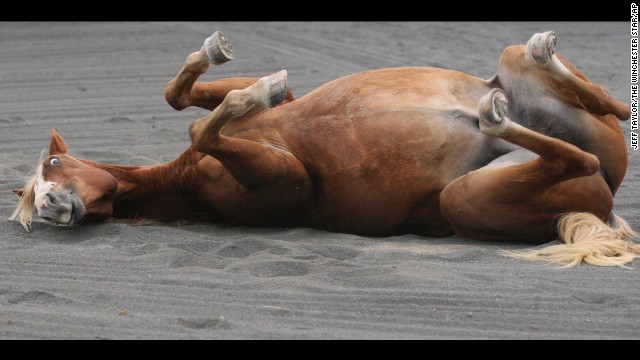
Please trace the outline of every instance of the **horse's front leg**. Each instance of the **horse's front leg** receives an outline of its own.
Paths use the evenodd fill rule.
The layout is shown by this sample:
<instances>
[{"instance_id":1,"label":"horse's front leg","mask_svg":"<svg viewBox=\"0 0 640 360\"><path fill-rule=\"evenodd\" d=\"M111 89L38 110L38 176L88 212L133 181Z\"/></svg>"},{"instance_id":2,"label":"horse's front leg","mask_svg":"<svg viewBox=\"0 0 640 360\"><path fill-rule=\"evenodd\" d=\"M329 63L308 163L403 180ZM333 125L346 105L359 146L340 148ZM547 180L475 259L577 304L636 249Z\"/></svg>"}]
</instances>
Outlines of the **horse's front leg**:
<instances>
[{"instance_id":1,"label":"horse's front leg","mask_svg":"<svg viewBox=\"0 0 640 360\"><path fill-rule=\"evenodd\" d=\"M204 46L198 51L190 54L187 58L182 68L176 76L169 81L165 89L165 97L168 103L176 110L181 110L191 106L195 106L210 110L214 109L219 106L230 91L243 89L257 82L259 78L242 77L223 79L211 82L197 82L198 78L209 70L212 64L221 65L233 59L234 55L230 44L221 32L217 32L205 40ZM292 92L288 89L285 97L286 102L294 100Z\"/></svg>"},{"instance_id":2,"label":"horse's front leg","mask_svg":"<svg viewBox=\"0 0 640 360\"><path fill-rule=\"evenodd\" d=\"M286 82L287 74L284 70L270 76L265 77L243 90L234 90L228 93L220 105L208 115L194 122L189 129L192 144L197 151L208 154L219 160L230 174L242 185L249 190L256 190L268 185L279 184L287 188L305 188L309 180L305 167L287 148L277 128L251 129L245 132L250 135L226 136L221 133L222 128L231 121L240 117L247 117L278 105L282 102L286 94ZM277 147L269 144L278 143Z\"/></svg>"}]
</instances>

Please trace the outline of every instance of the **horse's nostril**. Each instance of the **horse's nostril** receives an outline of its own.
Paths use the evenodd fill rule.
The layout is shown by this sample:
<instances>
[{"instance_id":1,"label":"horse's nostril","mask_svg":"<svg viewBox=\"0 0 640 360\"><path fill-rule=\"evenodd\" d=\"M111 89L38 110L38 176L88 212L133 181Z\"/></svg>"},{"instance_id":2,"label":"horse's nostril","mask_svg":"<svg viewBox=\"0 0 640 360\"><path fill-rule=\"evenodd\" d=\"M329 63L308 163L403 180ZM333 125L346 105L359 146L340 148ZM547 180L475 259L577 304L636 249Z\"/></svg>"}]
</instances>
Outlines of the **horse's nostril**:
<instances>
[{"instance_id":1,"label":"horse's nostril","mask_svg":"<svg viewBox=\"0 0 640 360\"><path fill-rule=\"evenodd\" d=\"M52 221L52 218L44 216L42 216L43 219L50 222Z\"/></svg>"},{"instance_id":2,"label":"horse's nostril","mask_svg":"<svg viewBox=\"0 0 640 360\"><path fill-rule=\"evenodd\" d=\"M56 203L56 198L53 194L49 193L45 194L46 199L45 199L48 204L55 205Z\"/></svg>"}]
</instances>

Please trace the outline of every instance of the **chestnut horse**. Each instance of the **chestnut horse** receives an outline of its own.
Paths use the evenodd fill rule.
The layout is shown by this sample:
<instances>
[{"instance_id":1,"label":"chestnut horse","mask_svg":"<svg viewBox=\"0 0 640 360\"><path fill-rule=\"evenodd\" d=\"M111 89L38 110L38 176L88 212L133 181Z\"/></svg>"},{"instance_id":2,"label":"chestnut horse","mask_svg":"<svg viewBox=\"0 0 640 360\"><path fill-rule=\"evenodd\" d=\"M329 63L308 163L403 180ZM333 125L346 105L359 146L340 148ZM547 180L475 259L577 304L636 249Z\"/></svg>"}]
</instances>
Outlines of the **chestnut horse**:
<instances>
[{"instance_id":1,"label":"chestnut horse","mask_svg":"<svg viewBox=\"0 0 640 360\"><path fill-rule=\"evenodd\" d=\"M584 262L596 265L624 265L640 254L640 246L628 239L637 235L624 220L612 213L613 198L624 177L628 163L624 136L617 121L630 118L630 106L617 101L555 51L556 35L552 32L535 34L526 45L509 46L501 54L497 74L488 81L460 72L434 68L405 67L366 71L332 81L297 100L286 86L286 70L263 78L233 78L204 83L195 81L214 64L221 64L233 58L231 47L224 35L216 31L199 51L189 55L177 76L165 88L166 99L177 111L193 105L212 111L189 127L191 146L174 161L154 166L130 167L97 163L68 156L65 140L53 130L49 152L25 188L16 191L22 198L11 219L19 219L28 231L34 205L40 217L54 224L70 225L103 221L110 218L170 221L208 219L250 226L307 227L372 236L412 233L436 237L455 235L478 239L544 243L560 237L565 244L510 255L569 267Z\"/></svg>"}]
</instances>

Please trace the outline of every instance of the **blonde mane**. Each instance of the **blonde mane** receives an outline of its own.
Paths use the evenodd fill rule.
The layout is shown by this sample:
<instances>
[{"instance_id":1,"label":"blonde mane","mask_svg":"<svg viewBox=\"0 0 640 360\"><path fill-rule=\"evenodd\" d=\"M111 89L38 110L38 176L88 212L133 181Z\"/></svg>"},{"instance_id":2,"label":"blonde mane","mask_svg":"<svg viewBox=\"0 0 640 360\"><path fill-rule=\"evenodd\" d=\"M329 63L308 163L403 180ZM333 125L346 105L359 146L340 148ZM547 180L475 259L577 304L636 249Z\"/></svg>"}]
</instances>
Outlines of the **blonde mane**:
<instances>
[{"instance_id":1,"label":"blonde mane","mask_svg":"<svg viewBox=\"0 0 640 360\"><path fill-rule=\"evenodd\" d=\"M35 174L28 180L24 188L22 189L23 193L17 207L9 219L10 220L19 220L26 231L30 232L35 199L35 187L38 178L42 176L43 167L41 163L36 170Z\"/></svg>"}]
</instances>

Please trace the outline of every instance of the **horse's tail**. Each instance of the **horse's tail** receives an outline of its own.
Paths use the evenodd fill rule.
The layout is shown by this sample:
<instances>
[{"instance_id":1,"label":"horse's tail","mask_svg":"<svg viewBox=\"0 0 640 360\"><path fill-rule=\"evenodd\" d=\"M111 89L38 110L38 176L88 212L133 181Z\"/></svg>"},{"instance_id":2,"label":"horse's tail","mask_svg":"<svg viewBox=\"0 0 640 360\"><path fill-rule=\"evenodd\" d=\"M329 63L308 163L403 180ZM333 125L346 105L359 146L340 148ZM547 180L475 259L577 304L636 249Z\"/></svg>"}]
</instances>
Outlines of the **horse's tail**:
<instances>
[{"instance_id":1,"label":"horse's tail","mask_svg":"<svg viewBox=\"0 0 640 360\"><path fill-rule=\"evenodd\" d=\"M623 218L613 214L612 224L615 224L615 228L609 226L593 214L586 212L574 212L561 215L557 227L559 236L566 244L548 246L544 248L517 252L506 252L507 256L526 260L541 261L555 266L566 267L576 266L583 262L597 266L623 266L633 261L635 257L640 256L640 245L629 239L640 237Z\"/></svg>"}]
</instances>

